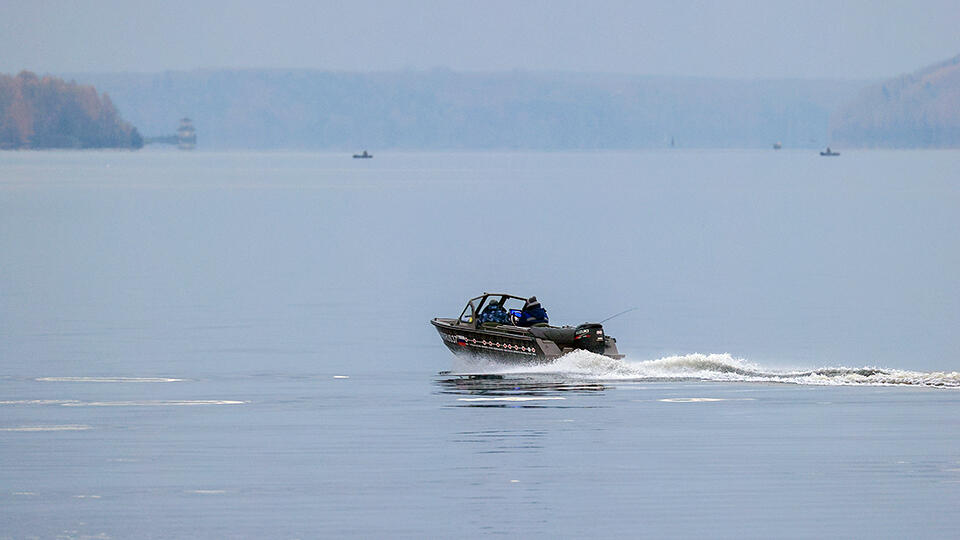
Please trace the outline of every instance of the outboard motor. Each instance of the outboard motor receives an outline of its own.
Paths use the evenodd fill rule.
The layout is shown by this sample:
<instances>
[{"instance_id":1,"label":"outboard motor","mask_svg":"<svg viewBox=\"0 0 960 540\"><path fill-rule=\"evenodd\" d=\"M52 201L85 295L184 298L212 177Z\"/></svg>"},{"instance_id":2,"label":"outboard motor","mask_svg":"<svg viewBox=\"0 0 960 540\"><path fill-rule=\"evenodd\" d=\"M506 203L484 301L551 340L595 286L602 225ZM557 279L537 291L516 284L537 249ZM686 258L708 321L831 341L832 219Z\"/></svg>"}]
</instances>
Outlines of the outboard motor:
<instances>
[{"instance_id":1,"label":"outboard motor","mask_svg":"<svg viewBox=\"0 0 960 540\"><path fill-rule=\"evenodd\" d=\"M598 354L603 354L605 350L605 338L602 325L598 323L585 323L578 326L575 331L574 340L574 346L578 349L583 349Z\"/></svg>"}]
</instances>

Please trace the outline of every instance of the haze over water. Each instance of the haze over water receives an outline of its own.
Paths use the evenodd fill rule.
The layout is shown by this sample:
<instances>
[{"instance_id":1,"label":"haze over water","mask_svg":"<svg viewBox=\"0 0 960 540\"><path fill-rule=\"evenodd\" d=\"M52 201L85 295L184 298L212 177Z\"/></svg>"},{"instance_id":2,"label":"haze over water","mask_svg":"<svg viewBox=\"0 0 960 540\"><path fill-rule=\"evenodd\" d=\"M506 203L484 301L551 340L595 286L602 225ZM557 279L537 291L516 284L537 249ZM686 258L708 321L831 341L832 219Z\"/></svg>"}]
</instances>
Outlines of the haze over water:
<instances>
[{"instance_id":1,"label":"haze over water","mask_svg":"<svg viewBox=\"0 0 960 540\"><path fill-rule=\"evenodd\" d=\"M0 537L433 537L497 535L532 537L945 537L953 534L960 491L959 353L960 349L959 152L846 152L830 160L806 151L675 151L620 153L379 153L363 162L338 154L287 153L73 152L5 153L0 176ZM538 295L555 323L578 323L637 308L604 324L627 357L621 362L579 353L533 370L455 361L427 321L434 316L457 316L468 298L486 290ZM504 379L468 380L441 371L500 373Z\"/></svg>"}]
</instances>

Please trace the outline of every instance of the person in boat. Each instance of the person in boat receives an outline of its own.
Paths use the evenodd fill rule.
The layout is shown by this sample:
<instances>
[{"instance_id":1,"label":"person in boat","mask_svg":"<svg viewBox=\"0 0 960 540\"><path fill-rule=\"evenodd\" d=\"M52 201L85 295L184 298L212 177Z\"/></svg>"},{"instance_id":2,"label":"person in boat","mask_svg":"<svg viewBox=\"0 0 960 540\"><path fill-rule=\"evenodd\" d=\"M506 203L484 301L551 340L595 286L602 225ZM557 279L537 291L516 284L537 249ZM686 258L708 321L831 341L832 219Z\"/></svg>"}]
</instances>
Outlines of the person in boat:
<instances>
[{"instance_id":1,"label":"person in boat","mask_svg":"<svg viewBox=\"0 0 960 540\"><path fill-rule=\"evenodd\" d=\"M509 313L497 301L492 301L480 312L479 321L481 323L491 322L499 324L510 324Z\"/></svg>"},{"instance_id":2,"label":"person in boat","mask_svg":"<svg viewBox=\"0 0 960 540\"><path fill-rule=\"evenodd\" d=\"M531 296L525 303L516 320L516 326L529 327L539 323L547 323L549 322L547 313L535 296Z\"/></svg>"}]
</instances>

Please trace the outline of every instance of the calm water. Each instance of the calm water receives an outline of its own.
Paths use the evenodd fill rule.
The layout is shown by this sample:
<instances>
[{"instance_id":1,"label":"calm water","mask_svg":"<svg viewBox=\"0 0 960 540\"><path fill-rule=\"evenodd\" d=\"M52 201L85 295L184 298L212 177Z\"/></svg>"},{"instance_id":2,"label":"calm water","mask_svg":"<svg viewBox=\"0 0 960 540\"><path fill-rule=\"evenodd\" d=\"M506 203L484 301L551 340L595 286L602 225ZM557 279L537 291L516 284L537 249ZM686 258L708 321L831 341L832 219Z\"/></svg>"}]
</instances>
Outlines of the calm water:
<instances>
[{"instance_id":1,"label":"calm water","mask_svg":"<svg viewBox=\"0 0 960 540\"><path fill-rule=\"evenodd\" d=\"M802 538L957 537L960 471L960 152L851 152L826 160L811 152L742 151L506 154L388 154L360 162L335 154L140 152L5 152L0 160L0 538L635 537ZM434 316L456 316L467 299L487 289L538 295L556 323L579 323L638 308L605 324L627 357L621 362L579 353L531 370L455 361L427 321ZM440 372L495 372L504 378L472 380Z\"/></svg>"}]
</instances>

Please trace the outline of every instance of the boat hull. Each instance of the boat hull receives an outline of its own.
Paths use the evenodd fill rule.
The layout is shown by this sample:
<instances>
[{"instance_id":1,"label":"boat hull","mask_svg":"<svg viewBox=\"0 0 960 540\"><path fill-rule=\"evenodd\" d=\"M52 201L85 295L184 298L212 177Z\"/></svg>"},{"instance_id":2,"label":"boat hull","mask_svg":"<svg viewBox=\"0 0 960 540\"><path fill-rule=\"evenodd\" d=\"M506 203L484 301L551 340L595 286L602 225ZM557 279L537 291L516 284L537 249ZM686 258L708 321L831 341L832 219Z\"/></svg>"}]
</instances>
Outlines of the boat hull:
<instances>
[{"instance_id":1,"label":"boat hull","mask_svg":"<svg viewBox=\"0 0 960 540\"><path fill-rule=\"evenodd\" d=\"M578 348L556 343L549 339L542 339L531 334L529 329L505 325L495 328L474 328L468 325L462 325L451 319L434 319L430 322L435 326L445 346L456 355L482 357L505 363L527 364L548 363ZM606 338L603 355L612 358L623 358L618 352L613 338Z\"/></svg>"}]
</instances>

